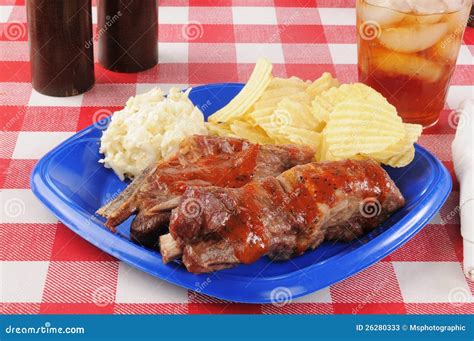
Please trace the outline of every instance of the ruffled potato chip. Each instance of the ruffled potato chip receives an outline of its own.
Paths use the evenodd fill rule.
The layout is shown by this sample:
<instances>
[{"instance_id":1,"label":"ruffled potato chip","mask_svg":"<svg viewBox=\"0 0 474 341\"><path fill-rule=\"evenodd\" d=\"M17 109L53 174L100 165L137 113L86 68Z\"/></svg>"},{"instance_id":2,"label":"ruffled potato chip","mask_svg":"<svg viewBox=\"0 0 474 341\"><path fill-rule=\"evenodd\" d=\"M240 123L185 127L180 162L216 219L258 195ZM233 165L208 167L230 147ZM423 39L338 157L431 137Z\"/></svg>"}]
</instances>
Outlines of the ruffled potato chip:
<instances>
[{"instance_id":1,"label":"ruffled potato chip","mask_svg":"<svg viewBox=\"0 0 474 341\"><path fill-rule=\"evenodd\" d=\"M361 99L353 99L337 104L329 116L329 120L324 130L329 152L333 155L340 158L350 158L360 154L369 154L379 152L384 150L390 146L399 142L404 138L405 132L401 118L397 114L396 108L388 103L371 103Z\"/></svg>"},{"instance_id":2,"label":"ruffled potato chip","mask_svg":"<svg viewBox=\"0 0 474 341\"><path fill-rule=\"evenodd\" d=\"M237 96L232 99L229 104L219 110L207 119L211 122L228 122L234 119L238 119L246 113L261 96L272 79L272 65L268 60L261 58L257 62L253 71L247 83Z\"/></svg>"},{"instance_id":3,"label":"ruffled potato chip","mask_svg":"<svg viewBox=\"0 0 474 341\"><path fill-rule=\"evenodd\" d=\"M263 66L257 66L248 83L237 97L217 113L211 116L207 127L211 134L243 138L255 143L305 144L315 148L315 160L320 161L331 160L372 158L382 163L395 167L402 167L410 163L414 157L414 144L422 133L422 126L403 123L396 110L382 95L367 85L359 83L341 85L330 73L325 73L314 82L304 81L296 77L286 78L272 78L265 63L260 62ZM253 95L248 92L254 90Z\"/></svg>"}]
</instances>

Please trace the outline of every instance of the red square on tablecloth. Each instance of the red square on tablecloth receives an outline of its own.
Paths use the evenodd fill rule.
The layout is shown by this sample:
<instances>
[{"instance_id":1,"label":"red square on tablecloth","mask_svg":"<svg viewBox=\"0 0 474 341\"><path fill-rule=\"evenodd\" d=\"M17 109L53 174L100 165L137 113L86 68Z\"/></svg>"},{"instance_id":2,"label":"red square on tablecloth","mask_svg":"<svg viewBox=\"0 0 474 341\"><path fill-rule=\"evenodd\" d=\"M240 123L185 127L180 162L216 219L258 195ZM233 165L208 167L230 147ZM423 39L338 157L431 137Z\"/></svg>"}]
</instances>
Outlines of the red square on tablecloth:
<instances>
[{"instance_id":1,"label":"red square on tablecloth","mask_svg":"<svg viewBox=\"0 0 474 341\"><path fill-rule=\"evenodd\" d=\"M280 39L282 43L311 43L309 44L318 43L326 43L326 37L324 31L323 25L279 25Z\"/></svg>"},{"instance_id":2,"label":"red square on tablecloth","mask_svg":"<svg viewBox=\"0 0 474 341\"><path fill-rule=\"evenodd\" d=\"M95 80L97 84L118 83L136 83L137 81L138 73L123 73L111 71L105 68L99 63L95 63L94 69L95 75Z\"/></svg>"},{"instance_id":3,"label":"red square on tablecloth","mask_svg":"<svg viewBox=\"0 0 474 341\"><path fill-rule=\"evenodd\" d=\"M211 7L218 6L231 6L232 4L232 0L189 0L189 6L207 6Z\"/></svg>"},{"instance_id":4,"label":"red square on tablecloth","mask_svg":"<svg viewBox=\"0 0 474 341\"><path fill-rule=\"evenodd\" d=\"M49 261L51 256L56 229L56 224L39 224L1 224L0 227L2 231L2 237L0 241L1 257L1 261Z\"/></svg>"},{"instance_id":5,"label":"red square on tablecloth","mask_svg":"<svg viewBox=\"0 0 474 341\"><path fill-rule=\"evenodd\" d=\"M76 130L80 130L85 128L93 124L99 123L102 119L112 115L116 111L123 109L123 106L110 106L96 107L82 106L80 109L80 113L76 128ZM104 128L100 124L96 126L99 128Z\"/></svg>"},{"instance_id":6,"label":"red square on tablecloth","mask_svg":"<svg viewBox=\"0 0 474 341\"><path fill-rule=\"evenodd\" d=\"M237 70L238 82L245 83L247 82L253 70L255 65L254 64L240 63L238 64L237 65ZM277 64L273 63L273 68L272 72L273 76L278 77L287 77L287 73L286 68L284 64Z\"/></svg>"},{"instance_id":7,"label":"red square on tablecloth","mask_svg":"<svg viewBox=\"0 0 474 341\"><path fill-rule=\"evenodd\" d=\"M314 80L318 78L325 72L330 72L333 76L335 75L334 66L330 64L286 64L286 68L288 77L292 76L296 76L301 78L305 80Z\"/></svg>"},{"instance_id":8,"label":"red square on tablecloth","mask_svg":"<svg viewBox=\"0 0 474 341\"><path fill-rule=\"evenodd\" d=\"M58 226L51 255L51 261L112 261L116 259L88 242L78 235L73 232L61 223L59 223Z\"/></svg>"},{"instance_id":9,"label":"red square on tablecloth","mask_svg":"<svg viewBox=\"0 0 474 341\"><path fill-rule=\"evenodd\" d=\"M290 302L285 304L280 305L276 304L268 304L262 305L262 314L334 314L333 304L329 303L304 303Z\"/></svg>"},{"instance_id":10,"label":"red square on tablecloth","mask_svg":"<svg viewBox=\"0 0 474 341\"><path fill-rule=\"evenodd\" d=\"M26 61L4 61L0 63L1 70L0 75L0 82L31 82L31 70L30 63Z\"/></svg>"},{"instance_id":11,"label":"red square on tablecloth","mask_svg":"<svg viewBox=\"0 0 474 341\"><path fill-rule=\"evenodd\" d=\"M5 170L4 177L5 175L5 180L3 184L3 188L8 189L30 189L30 176L34 166L37 162L37 160L17 159L12 159L8 165L8 170Z\"/></svg>"},{"instance_id":12,"label":"red square on tablecloth","mask_svg":"<svg viewBox=\"0 0 474 341\"><path fill-rule=\"evenodd\" d=\"M40 310L40 303L0 303L0 313L3 314L8 315L13 314L17 315L22 314L38 314Z\"/></svg>"},{"instance_id":13,"label":"red square on tablecloth","mask_svg":"<svg viewBox=\"0 0 474 341\"><path fill-rule=\"evenodd\" d=\"M457 259L454 248L450 241L445 225L429 225L424 228L408 242L391 254L391 261L438 261L442 262L447 261L457 261Z\"/></svg>"},{"instance_id":14,"label":"red square on tablecloth","mask_svg":"<svg viewBox=\"0 0 474 341\"><path fill-rule=\"evenodd\" d=\"M339 314L351 314L355 315L364 314L406 314L406 309L404 303L366 303L363 302L359 303L336 303L333 305L334 313Z\"/></svg>"},{"instance_id":15,"label":"red square on tablecloth","mask_svg":"<svg viewBox=\"0 0 474 341\"><path fill-rule=\"evenodd\" d=\"M102 304L98 305L93 303L55 303L43 302L40 306L39 314L112 314L114 309L114 303L106 304Z\"/></svg>"},{"instance_id":16,"label":"red square on tablecloth","mask_svg":"<svg viewBox=\"0 0 474 341\"><path fill-rule=\"evenodd\" d=\"M28 107L25 106L2 106L0 109L0 129L3 131L20 131L24 120L25 113Z\"/></svg>"},{"instance_id":17,"label":"red square on tablecloth","mask_svg":"<svg viewBox=\"0 0 474 341\"><path fill-rule=\"evenodd\" d=\"M274 0L275 6L280 7L316 7L316 0Z\"/></svg>"},{"instance_id":18,"label":"red square on tablecloth","mask_svg":"<svg viewBox=\"0 0 474 341\"><path fill-rule=\"evenodd\" d=\"M225 82L236 82L238 81L236 64L232 63L213 64L201 63L189 63L189 85L197 85L210 83Z\"/></svg>"},{"instance_id":19,"label":"red square on tablecloth","mask_svg":"<svg viewBox=\"0 0 474 341\"><path fill-rule=\"evenodd\" d=\"M8 175L8 170L11 159L9 158L0 158L0 187L3 188L5 180Z\"/></svg>"},{"instance_id":20,"label":"red square on tablecloth","mask_svg":"<svg viewBox=\"0 0 474 341\"><path fill-rule=\"evenodd\" d=\"M191 43L233 43L235 40L234 34L234 30L232 25L217 24L201 24L199 25L191 23L184 27L181 33L184 37L184 41Z\"/></svg>"},{"instance_id":21,"label":"red square on tablecloth","mask_svg":"<svg viewBox=\"0 0 474 341\"><path fill-rule=\"evenodd\" d=\"M138 74L138 83L169 83L184 84L188 83L188 65L183 63L171 63L161 64L161 63L156 67L142 72Z\"/></svg>"}]
</instances>

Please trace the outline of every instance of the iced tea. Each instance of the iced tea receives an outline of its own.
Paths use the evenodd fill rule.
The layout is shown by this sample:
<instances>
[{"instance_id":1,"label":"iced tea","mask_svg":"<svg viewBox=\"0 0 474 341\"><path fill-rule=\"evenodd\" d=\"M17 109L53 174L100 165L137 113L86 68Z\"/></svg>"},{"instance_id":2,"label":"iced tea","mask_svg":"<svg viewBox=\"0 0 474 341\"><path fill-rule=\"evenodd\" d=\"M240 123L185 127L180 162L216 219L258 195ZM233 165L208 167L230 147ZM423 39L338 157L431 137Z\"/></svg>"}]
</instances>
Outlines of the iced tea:
<instances>
[{"instance_id":1,"label":"iced tea","mask_svg":"<svg viewBox=\"0 0 474 341\"><path fill-rule=\"evenodd\" d=\"M358 62L359 80L381 92L397 109L404 122L421 124L425 127L433 125L438 121L439 115L444 106L448 88L455 66L471 5L471 0L357 0Z\"/></svg>"}]
</instances>

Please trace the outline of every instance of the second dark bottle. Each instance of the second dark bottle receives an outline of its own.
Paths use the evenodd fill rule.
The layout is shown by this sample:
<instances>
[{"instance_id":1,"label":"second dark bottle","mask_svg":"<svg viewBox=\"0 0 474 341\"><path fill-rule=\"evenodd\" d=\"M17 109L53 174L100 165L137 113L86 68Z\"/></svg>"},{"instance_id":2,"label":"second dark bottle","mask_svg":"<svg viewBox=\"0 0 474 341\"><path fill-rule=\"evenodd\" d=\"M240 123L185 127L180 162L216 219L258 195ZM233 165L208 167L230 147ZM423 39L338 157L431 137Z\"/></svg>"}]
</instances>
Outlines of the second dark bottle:
<instances>
[{"instance_id":1,"label":"second dark bottle","mask_svg":"<svg viewBox=\"0 0 474 341\"><path fill-rule=\"evenodd\" d=\"M156 65L158 61L158 50L157 46L158 30L158 26L157 21L158 17L156 0L98 0L97 4L98 14L98 25L97 30L99 45L99 62L107 69L118 72L136 72L148 69Z\"/></svg>"}]
</instances>

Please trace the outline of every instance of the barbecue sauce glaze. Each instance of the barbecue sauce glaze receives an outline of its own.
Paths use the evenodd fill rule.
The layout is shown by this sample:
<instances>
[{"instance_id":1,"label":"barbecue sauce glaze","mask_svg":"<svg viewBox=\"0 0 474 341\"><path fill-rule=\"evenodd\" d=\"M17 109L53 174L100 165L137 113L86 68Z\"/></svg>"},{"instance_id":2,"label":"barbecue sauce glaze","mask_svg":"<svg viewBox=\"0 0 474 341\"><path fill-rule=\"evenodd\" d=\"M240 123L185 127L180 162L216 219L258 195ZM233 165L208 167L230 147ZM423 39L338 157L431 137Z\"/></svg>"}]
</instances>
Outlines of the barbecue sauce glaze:
<instances>
[{"instance_id":1,"label":"barbecue sauce glaze","mask_svg":"<svg viewBox=\"0 0 474 341\"><path fill-rule=\"evenodd\" d=\"M234 154L222 154L208 157L198 160L193 164L188 165L184 168L170 168L166 171L160 168L161 172L156 176L156 183L161 185L166 185L169 191L174 194L181 195L189 186L189 181L197 179L201 182L207 185L211 185L223 187L236 188L240 187L251 181L257 164L257 159L260 147L259 145L252 145L247 149ZM179 165L180 160L174 159L168 163Z\"/></svg>"},{"instance_id":2,"label":"barbecue sauce glaze","mask_svg":"<svg viewBox=\"0 0 474 341\"><path fill-rule=\"evenodd\" d=\"M249 183L240 189L239 211L234 213L226 224L222 236L235 246L235 255L241 263L249 264L254 262L269 252L269 241L263 221L264 217L269 212L262 209L262 205L257 201L258 193L265 192L269 194L275 210L290 211L295 218L295 233L299 236L298 243L292 254L297 255L301 254L309 248L314 241L309 238L305 238L305 232L313 232L321 227L324 217L317 205L327 205L330 209L338 203L339 192L348 195L357 193L363 199L372 198L383 204L385 197L385 193L391 185L382 169L374 162L367 161L364 165L348 160L335 167L333 163L321 164L309 164L301 166L297 166L281 175L292 185L291 193L282 193L271 188L270 182L264 180L259 183Z\"/></svg>"}]
</instances>

